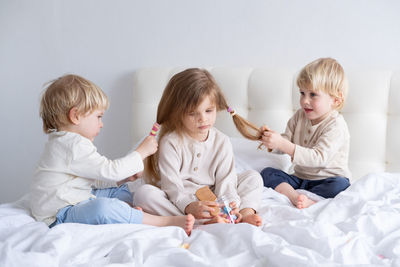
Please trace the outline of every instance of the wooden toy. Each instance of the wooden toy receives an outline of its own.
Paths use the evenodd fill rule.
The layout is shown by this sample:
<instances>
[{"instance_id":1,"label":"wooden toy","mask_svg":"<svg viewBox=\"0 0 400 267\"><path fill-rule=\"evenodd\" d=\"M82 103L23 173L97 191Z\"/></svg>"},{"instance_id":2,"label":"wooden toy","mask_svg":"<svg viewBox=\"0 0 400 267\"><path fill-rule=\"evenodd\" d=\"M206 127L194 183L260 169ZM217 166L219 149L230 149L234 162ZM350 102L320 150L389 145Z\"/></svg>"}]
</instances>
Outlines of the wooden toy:
<instances>
[{"instance_id":1,"label":"wooden toy","mask_svg":"<svg viewBox=\"0 0 400 267\"><path fill-rule=\"evenodd\" d=\"M216 195L212 192L208 186L204 186L196 191L196 197L201 201L216 201L217 199ZM220 212L220 208L218 207L217 206L213 212L211 212L212 217L213 216L217 216Z\"/></svg>"}]
</instances>

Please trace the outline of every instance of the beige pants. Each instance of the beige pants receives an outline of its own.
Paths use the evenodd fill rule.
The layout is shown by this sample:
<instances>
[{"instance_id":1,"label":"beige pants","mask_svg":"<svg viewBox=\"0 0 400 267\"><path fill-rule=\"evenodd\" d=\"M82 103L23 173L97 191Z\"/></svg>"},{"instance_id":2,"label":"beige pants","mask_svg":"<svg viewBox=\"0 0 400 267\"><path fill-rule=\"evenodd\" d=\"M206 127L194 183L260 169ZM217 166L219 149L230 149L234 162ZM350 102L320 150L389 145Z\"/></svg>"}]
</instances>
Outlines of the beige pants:
<instances>
[{"instance_id":1,"label":"beige pants","mask_svg":"<svg viewBox=\"0 0 400 267\"><path fill-rule=\"evenodd\" d=\"M134 205L142 208L145 212L156 215L168 216L173 215L181 215L183 214L174 204L170 202L165 192L157 187L147 184L145 184L136 189L134 196ZM253 170L249 170L242 173L238 174L238 184L237 191L241 201L239 209L248 208L252 208L257 211L260 205L263 188L263 183L261 175L257 172Z\"/></svg>"}]
</instances>

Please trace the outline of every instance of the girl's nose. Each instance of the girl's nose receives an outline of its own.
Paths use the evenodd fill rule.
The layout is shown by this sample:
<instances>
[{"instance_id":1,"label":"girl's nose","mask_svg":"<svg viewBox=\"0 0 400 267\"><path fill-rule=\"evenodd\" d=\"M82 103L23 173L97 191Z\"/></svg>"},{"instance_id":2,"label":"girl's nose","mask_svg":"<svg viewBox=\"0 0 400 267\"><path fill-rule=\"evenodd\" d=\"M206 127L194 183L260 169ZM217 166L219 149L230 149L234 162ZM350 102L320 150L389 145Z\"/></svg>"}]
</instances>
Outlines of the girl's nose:
<instances>
[{"instance_id":1,"label":"girl's nose","mask_svg":"<svg viewBox=\"0 0 400 267\"><path fill-rule=\"evenodd\" d=\"M205 120L205 114L201 113L200 113L199 117L199 121L201 122Z\"/></svg>"}]
</instances>

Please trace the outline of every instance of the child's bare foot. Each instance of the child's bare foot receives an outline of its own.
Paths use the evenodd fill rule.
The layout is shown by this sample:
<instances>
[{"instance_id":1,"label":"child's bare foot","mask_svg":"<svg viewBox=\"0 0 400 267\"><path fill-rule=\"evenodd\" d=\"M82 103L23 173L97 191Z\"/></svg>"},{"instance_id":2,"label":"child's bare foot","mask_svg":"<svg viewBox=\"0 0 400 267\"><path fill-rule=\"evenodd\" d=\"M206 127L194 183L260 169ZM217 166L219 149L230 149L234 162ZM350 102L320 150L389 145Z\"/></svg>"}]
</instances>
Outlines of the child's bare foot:
<instances>
[{"instance_id":1,"label":"child's bare foot","mask_svg":"<svg viewBox=\"0 0 400 267\"><path fill-rule=\"evenodd\" d=\"M191 214L187 214L189 215L179 216L174 216L168 217L172 219L171 220L169 225L172 225L182 227L188 235L190 235L193 228L193 227L195 220L194 216Z\"/></svg>"},{"instance_id":2,"label":"child's bare foot","mask_svg":"<svg viewBox=\"0 0 400 267\"><path fill-rule=\"evenodd\" d=\"M177 226L183 228L188 235L190 235L193 228L193 227L195 220L194 216L191 214L180 216L158 216L149 214L145 212L143 212L143 219L142 223L144 224L156 226Z\"/></svg>"},{"instance_id":3,"label":"child's bare foot","mask_svg":"<svg viewBox=\"0 0 400 267\"><path fill-rule=\"evenodd\" d=\"M297 208L301 209L306 208L307 208L312 205L316 203L316 202L307 197L306 195L300 194L297 199L297 205L296 203Z\"/></svg>"},{"instance_id":4,"label":"child's bare foot","mask_svg":"<svg viewBox=\"0 0 400 267\"><path fill-rule=\"evenodd\" d=\"M191 214L187 214L189 215L184 216L184 225L183 227L184 229L188 236L189 235L190 235L193 228L193 227L195 220L194 216Z\"/></svg>"},{"instance_id":5,"label":"child's bare foot","mask_svg":"<svg viewBox=\"0 0 400 267\"><path fill-rule=\"evenodd\" d=\"M262 218L257 214L250 214L242 217L242 221L240 222L243 222L251 224L257 226L257 227L262 225Z\"/></svg>"},{"instance_id":6,"label":"child's bare foot","mask_svg":"<svg viewBox=\"0 0 400 267\"><path fill-rule=\"evenodd\" d=\"M254 209L250 208L245 208L241 210L240 211L241 218L239 218L239 221L242 222L248 223L257 226L261 226L262 224L262 218L258 215Z\"/></svg>"}]
</instances>

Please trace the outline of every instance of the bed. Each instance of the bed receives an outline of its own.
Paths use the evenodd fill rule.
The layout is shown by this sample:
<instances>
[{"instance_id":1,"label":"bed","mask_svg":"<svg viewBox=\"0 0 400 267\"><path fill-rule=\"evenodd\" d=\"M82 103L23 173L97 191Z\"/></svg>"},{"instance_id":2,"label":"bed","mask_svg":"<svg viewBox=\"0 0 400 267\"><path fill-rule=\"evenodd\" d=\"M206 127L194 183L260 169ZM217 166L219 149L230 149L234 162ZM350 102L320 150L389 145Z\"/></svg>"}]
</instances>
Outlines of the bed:
<instances>
[{"instance_id":1,"label":"bed","mask_svg":"<svg viewBox=\"0 0 400 267\"><path fill-rule=\"evenodd\" d=\"M351 136L350 167L353 174L351 186L333 199L322 199L305 192L319 201L308 209L300 210L293 207L287 198L268 188L264 188L261 208L259 212L263 219L263 227L255 227L247 224L227 225L207 225L197 226L189 237L178 227L153 227L145 225L102 225L62 224L50 229L43 223L37 222L30 216L28 195L15 202L0 205L0 266L217 266L400 266L400 140L400 73L382 70L347 70L350 88L347 103L342 113L348 123ZM283 131L287 120L298 107L298 93L295 84L296 70L284 69L238 68L214 67L209 69L225 93L230 104L240 114L259 125L265 124L278 131ZM134 75L133 94L133 139L135 143L148 134L155 119L156 108L163 89L169 78L184 68L150 68L137 70ZM231 137L236 159L236 168L238 172L248 169L260 170L267 166L289 170L291 166L288 157L257 149L258 143L241 138L227 113L222 111L218 116L216 126ZM133 192L143 182L139 180L129 185Z\"/></svg>"}]
</instances>

